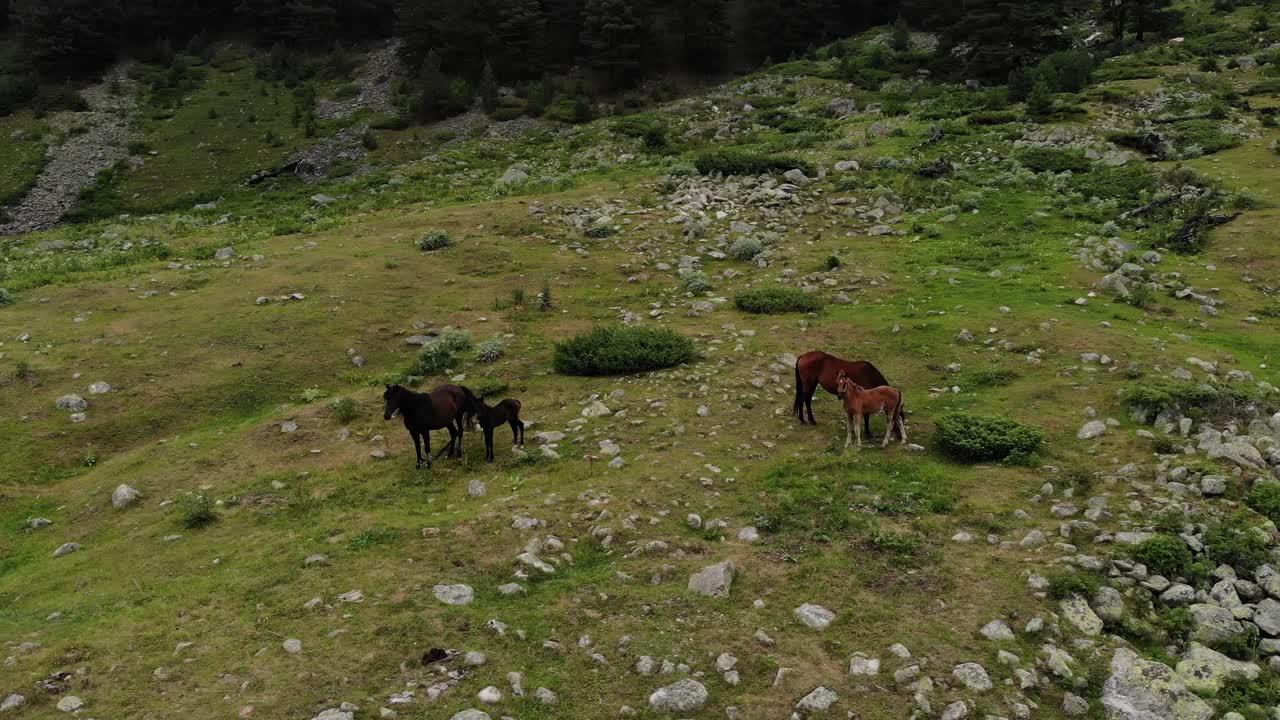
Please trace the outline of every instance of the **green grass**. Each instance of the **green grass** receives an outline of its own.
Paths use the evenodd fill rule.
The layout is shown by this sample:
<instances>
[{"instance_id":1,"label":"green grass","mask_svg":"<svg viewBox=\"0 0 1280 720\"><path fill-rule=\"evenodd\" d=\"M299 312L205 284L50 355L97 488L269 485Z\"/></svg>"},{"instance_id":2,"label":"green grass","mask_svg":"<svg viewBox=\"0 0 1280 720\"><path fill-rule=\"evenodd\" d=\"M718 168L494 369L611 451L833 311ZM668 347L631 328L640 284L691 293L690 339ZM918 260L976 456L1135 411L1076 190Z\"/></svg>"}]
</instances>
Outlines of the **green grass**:
<instances>
[{"instance_id":1,"label":"green grass","mask_svg":"<svg viewBox=\"0 0 1280 720\"><path fill-rule=\"evenodd\" d=\"M0 208L14 204L21 200L34 185L39 174L44 167L48 128L46 124L27 113L20 113L0 119L0 165L6 169L0 177Z\"/></svg>"}]
</instances>

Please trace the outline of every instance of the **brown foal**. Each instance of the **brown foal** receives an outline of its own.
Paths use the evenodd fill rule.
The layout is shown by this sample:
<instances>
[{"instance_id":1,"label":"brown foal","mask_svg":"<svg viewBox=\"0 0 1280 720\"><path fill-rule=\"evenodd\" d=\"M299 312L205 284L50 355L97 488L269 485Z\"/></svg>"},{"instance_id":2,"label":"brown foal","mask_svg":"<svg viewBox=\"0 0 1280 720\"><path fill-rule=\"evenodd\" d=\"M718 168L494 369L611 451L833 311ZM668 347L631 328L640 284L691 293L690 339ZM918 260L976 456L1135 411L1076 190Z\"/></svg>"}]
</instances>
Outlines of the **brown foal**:
<instances>
[{"instance_id":1,"label":"brown foal","mask_svg":"<svg viewBox=\"0 0 1280 720\"><path fill-rule=\"evenodd\" d=\"M846 448L853 443L855 432L858 450L862 449L862 427L865 420L871 416L883 412L888 420L881 448L887 447L896 426L902 444L907 441L903 419L903 400L901 392L893 387L883 386L870 389L863 388L842 372L837 376L837 389L842 398L846 413Z\"/></svg>"}]
</instances>

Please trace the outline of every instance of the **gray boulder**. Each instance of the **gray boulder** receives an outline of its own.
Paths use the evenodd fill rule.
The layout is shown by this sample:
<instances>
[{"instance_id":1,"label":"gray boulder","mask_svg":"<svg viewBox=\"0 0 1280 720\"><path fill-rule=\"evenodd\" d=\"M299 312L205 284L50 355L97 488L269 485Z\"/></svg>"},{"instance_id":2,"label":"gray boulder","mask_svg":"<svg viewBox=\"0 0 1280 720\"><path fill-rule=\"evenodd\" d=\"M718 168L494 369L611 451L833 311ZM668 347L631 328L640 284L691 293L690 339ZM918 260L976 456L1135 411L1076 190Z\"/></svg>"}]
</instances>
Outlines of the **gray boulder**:
<instances>
[{"instance_id":1,"label":"gray boulder","mask_svg":"<svg viewBox=\"0 0 1280 720\"><path fill-rule=\"evenodd\" d=\"M1125 610L1124 598L1116 588L1108 586L1102 586L1095 595L1092 602L1092 608L1098 617L1105 622L1119 622L1123 617Z\"/></svg>"},{"instance_id":2,"label":"gray boulder","mask_svg":"<svg viewBox=\"0 0 1280 720\"><path fill-rule=\"evenodd\" d=\"M445 604L450 605L465 605L471 603L474 598L474 591L470 586L459 584L445 585L447 584L438 584L433 587L433 593L436 599Z\"/></svg>"},{"instance_id":3,"label":"gray boulder","mask_svg":"<svg viewBox=\"0 0 1280 720\"><path fill-rule=\"evenodd\" d=\"M651 709L657 712L673 713L687 713L701 709L708 699L708 693L704 685L697 681L690 678L685 678L655 691L649 696L649 702Z\"/></svg>"},{"instance_id":4,"label":"gray boulder","mask_svg":"<svg viewBox=\"0 0 1280 720\"><path fill-rule=\"evenodd\" d=\"M1253 681L1258 679L1261 669L1253 663L1234 660L1198 643L1192 643L1176 666L1176 671L1189 690L1201 694L1215 694L1227 680L1240 680Z\"/></svg>"},{"instance_id":5,"label":"gray boulder","mask_svg":"<svg viewBox=\"0 0 1280 720\"><path fill-rule=\"evenodd\" d=\"M971 662L956 665L952 673L953 678L970 690L976 692L984 692L992 689L993 684L986 670L981 664Z\"/></svg>"},{"instance_id":6,"label":"gray boulder","mask_svg":"<svg viewBox=\"0 0 1280 720\"><path fill-rule=\"evenodd\" d=\"M1280 635L1280 603L1269 597L1256 604L1253 621L1265 635L1274 637Z\"/></svg>"},{"instance_id":7,"label":"gray boulder","mask_svg":"<svg viewBox=\"0 0 1280 720\"><path fill-rule=\"evenodd\" d=\"M1130 649L1121 648L1116 650L1111 663L1111 674L1104 683L1101 700L1107 720L1209 720L1213 715L1213 710L1205 701L1196 696L1174 670L1163 664L1144 660Z\"/></svg>"},{"instance_id":8,"label":"gray boulder","mask_svg":"<svg viewBox=\"0 0 1280 720\"><path fill-rule=\"evenodd\" d=\"M140 494L137 490L126 484L121 484L112 492L111 501L114 508L123 509L128 507L135 503L140 496Z\"/></svg>"},{"instance_id":9,"label":"gray boulder","mask_svg":"<svg viewBox=\"0 0 1280 720\"><path fill-rule=\"evenodd\" d=\"M76 552L82 547L79 543L69 542L61 545L54 551L53 555L55 558L64 556Z\"/></svg>"},{"instance_id":10,"label":"gray boulder","mask_svg":"<svg viewBox=\"0 0 1280 720\"><path fill-rule=\"evenodd\" d=\"M1199 603L1188 606L1194 623L1188 639L1208 645L1214 645L1224 642L1228 642L1245 634L1245 629L1235 618L1231 610L1214 605Z\"/></svg>"},{"instance_id":11,"label":"gray boulder","mask_svg":"<svg viewBox=\"0 0 1280 720\"><path fill-rule=\"evenodd\" d=\"M1081 632L1089 636L1096 636L1103 630L1103 622L1084 599L1079 596L1074 596L1061 602L1060 609L1064 618Z\"/></svg>"},{"instance_id":12,"label":"gray boulder","mask_svg":"<svg viewBox=\"0 0 1280 720\"><path fill-rule=\"evenodd\" d=\"M59 397L55 402L56 409L72 412L82 412L87 410L88 403L82 396L74 394L70 394Z\"/></svg>"},{"instance_id":13,"label":"gray boulder","mask_svg":"<svg viewBox=\"0 0 1280 720\"><path fill-rule=\"evenodd\" d=\"M795 705L796 709L809 713L820 712L825 711L838 700L838 694L834 691L824 686L820 686L800 699Z\"/></svg>"},{"instance_id":14,"label":"gray boulder","mask_svg":"<svg viewBox=\"0 0 1280 720\"><path fill-rule=\"evenodd\" d=\"M793 612L795 617L803 624L811 628L821 630L826 628L835 619L835 613L821 606L809 603L805 603L798 607Z\"/></svg>"},{"instance_id":15,"label":"gray boulder","mask_svg":"<svg viewBox=\"0 0 1280 720\"><path fill-rule=\"evenodd\" d=\"M688 589L709 597L725 598L729 595L733 581L736 576L736 567L732 561L725 561L707 567L690 577L688 583Z\"/></svg>"}]
</instances>

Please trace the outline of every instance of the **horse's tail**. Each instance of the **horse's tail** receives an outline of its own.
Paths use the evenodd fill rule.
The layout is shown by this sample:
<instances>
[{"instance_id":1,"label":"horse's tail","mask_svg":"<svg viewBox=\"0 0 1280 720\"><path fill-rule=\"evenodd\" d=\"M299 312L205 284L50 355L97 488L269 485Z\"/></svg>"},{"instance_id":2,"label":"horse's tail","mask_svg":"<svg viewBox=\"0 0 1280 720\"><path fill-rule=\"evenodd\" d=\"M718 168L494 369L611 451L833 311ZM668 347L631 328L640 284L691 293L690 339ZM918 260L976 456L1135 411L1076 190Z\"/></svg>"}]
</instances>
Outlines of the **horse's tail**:
<instances>
[{"instance_id":1,"label":"horse's tail","mask_svg":"<svg viewBox=\"0 0 1280 720\"><path fill-rule=\"evenodd\" d=\"M464 405L462 409L463 423L464 428L471 426L475 422L475 417L479 412L481 401L479 397L475 395L471 389L465 386L460 386L464 394Z\"/></svg>"},{"instance_id":2,"label":"horse's tail","mask_svg":"<svg viewBox=\"0 0 1280 720\"><path fill-rule=\"evenodd\" d=\"M800 368L800 361L797 357L794 370L795 378L795 396L793 406L793 415L802 418L802 399L803 395Z\"/></svg>"}]
</instances>

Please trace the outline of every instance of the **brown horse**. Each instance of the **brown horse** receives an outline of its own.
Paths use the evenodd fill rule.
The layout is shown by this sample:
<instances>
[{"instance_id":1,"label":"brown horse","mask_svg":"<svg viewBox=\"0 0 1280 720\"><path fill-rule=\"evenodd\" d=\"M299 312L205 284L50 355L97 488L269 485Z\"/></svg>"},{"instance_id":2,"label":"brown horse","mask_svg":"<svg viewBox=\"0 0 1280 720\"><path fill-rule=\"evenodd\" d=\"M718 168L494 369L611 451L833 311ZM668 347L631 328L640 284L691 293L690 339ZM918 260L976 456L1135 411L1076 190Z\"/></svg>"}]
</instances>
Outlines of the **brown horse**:
<instances>
[{"instance_id":1,"label":"brown horse","mask_svg":"<svg viewBox=\"0 0 1280 720\"><path fill-rule=\"evenodd\" d=\"M793 414L804 425L806 407L808 414L808 423L816 425L812 408L812 398L819 385L832 395L838 395L837 376L841 371L856 383L864 387L876 387L889 385L888 381L871 363L864 361L847 361L820 351L811 351L799 357L795 365L795 395ZM873 437L868 419L866 419L866 433L869 438Z\"/></svg>"},{"instance_id":2,"label":"brown horse","mask_svg":"<svg viewBox=\"0 0 1280 720\"><path fill-rule=\"evenodd\" d=\"M896 428L902 443L907 441L903 417L903 397L900 391L892 387L882 386L870 389L863 388L842 372L837 377L837 387L841 394L846 414L846 448L853 443L853 436L856 431L858 451L862 446L862 425L869 416L883 412L887 419L887 427L881 447L886 448Z\"/></svg>"},{"instance_id":3,"label":"brown horse","mask_svg":"<svg viewBox=\"0 0 1280 720\"><path fill-rule=\"evenodd\" d=\"M476 400L471 390L460 385L444 384L436 388L430 393L418 393L398 385L387 385L383 395L384 401L384 420L389 420L398 411L401 415L404 424L414 441L418 468L431 466L430 430L447 429L450 435L450 442L440 454L448 452L450 457L463 458L463 430L472 420L471 414ZM425 440L425 457L420 442Z\"/></svg>"}]
</instances>

